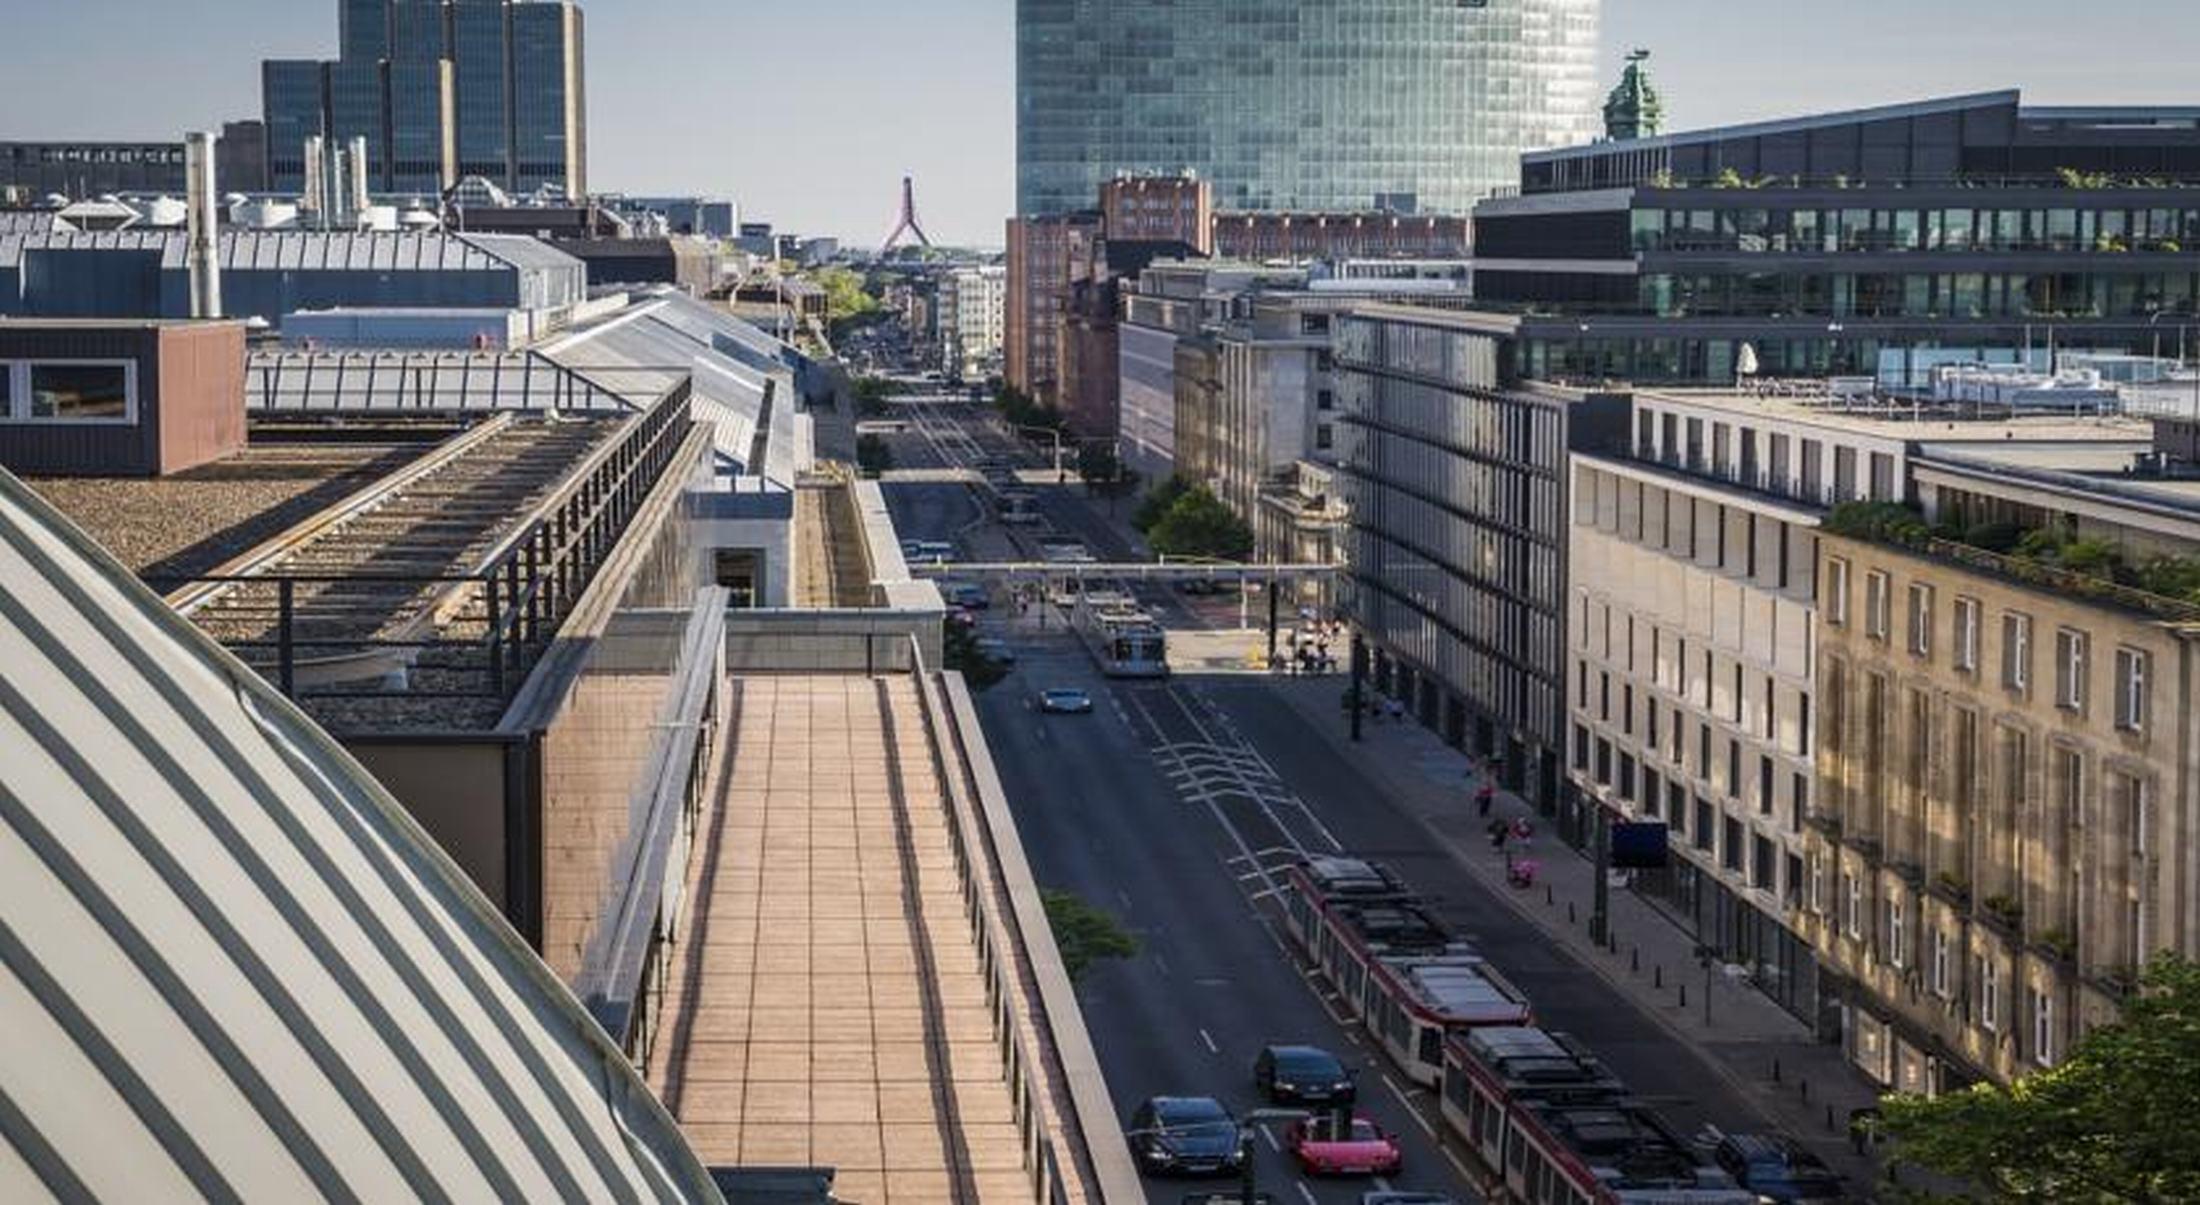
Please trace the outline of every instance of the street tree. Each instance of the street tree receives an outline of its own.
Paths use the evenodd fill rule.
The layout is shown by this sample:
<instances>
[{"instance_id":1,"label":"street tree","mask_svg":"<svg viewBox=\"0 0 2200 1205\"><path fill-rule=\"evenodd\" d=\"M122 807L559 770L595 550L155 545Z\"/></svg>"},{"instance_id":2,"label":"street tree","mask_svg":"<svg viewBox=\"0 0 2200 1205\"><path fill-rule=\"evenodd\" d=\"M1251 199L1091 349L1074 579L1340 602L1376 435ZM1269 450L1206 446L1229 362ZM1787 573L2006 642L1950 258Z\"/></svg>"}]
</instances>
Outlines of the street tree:
<instances>
[{"instance_id":1,"label":"street tree","mask_svg":"<svg viewBox=\"0 0 2200 1205\"><path fill-rule=\"evenodd\" d=\"M1183 476L1172 476L1160 483L1142 499L1134 509L1130 520L1134 528L1142 534L1148 534L1191 487L1191 482Z\"/></svg>"},{"instance_id":2,"label":"street tree","mask_svg":"<svg viewBox=\"0 0 2200 1205\"><path fill-rule=\"evenodd\" d=\"M1140 949L1137 940L1110 914L1067 892L1047 891L1042 896L1049 922L1066 969L1072 980L1080 979L1093 964L1103 959L1134 957Z\"/></svg>"},{"instance_id":3,"label":"street tree","mask_svg":"<svg viewBox=\"0 0 2200 1205\"><path fill-rule=\"evenodd\" d=\"M2065 1060L2006 1086L1986 1084L1932 1098L1898 1094L1885 1100L1881 1124L1902 1160L1979 1187L1994 1200L2082 1205L2143 1204L2200 1201L2200 1145L2192 1137L2192 1119L2200 1115L2200 964L2166 953L2147 968L2120 1021L2095 1028L2078 1041ZM1912 1191L1912 1201L1971 1200Z\"/></svg>"},{"instance_id":4,"label":"street tree","mask_svg":"<svg viewBox=\"0 0 2200 1205\"><path fill-rule=\"evenodd\" d=\"M1148 533L1148 541L1155 551L1164 555L1241 562L1250 556L1255 541L1250 527L1204 486L1194 486L1176 501Z\"/></svg>"}]
</instances>

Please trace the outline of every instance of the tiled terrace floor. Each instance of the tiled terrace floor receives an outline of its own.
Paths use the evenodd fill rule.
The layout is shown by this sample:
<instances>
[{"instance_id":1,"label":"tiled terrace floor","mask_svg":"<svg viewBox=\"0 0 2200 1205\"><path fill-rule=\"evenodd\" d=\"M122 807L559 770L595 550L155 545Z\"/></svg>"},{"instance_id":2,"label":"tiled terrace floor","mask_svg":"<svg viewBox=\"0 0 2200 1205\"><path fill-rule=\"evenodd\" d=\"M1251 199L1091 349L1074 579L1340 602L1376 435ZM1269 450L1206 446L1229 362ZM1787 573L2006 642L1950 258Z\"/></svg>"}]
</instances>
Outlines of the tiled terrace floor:
<instances>
[{"instance_id":1,"label":"tiled terrace floor","mask_svg":"<svg viewBox=\"0 0 2200 1205\"><path fill-rule=\"evenodd\" d=\"M980 969L964 912L943 808L913 683L851 676L739 678L727 739L725 788L703 820L692 916L668 984L668 1006L649 1077L711 1165L818 1165L838 1168L835 1195L856 1203L1030 1200ZM905 833L895 805L893 768L897 766L907 813Z\"/></svg>"}]
</instances>

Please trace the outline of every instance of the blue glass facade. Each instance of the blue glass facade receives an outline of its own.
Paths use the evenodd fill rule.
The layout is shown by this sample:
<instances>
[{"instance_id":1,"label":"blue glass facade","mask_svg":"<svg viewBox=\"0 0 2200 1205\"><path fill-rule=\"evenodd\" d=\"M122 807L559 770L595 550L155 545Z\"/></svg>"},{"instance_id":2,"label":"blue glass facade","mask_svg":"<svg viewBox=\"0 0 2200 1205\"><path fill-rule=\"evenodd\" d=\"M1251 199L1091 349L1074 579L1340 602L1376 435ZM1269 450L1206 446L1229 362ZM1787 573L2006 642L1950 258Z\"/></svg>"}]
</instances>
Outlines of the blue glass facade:
<instances>
[{"instance_id":1,"label":"blue glass facade","mask_svg":"<svg viewBox=\"0 0 2200 1205\"><path fill-rule=\"evenodd\" d=\"M510 178L509 34L504 0L454 0L450 15L450 50L454 65L456 97L456 150L460 177L476 176L502 184Z\"/></svg>"},{"instance_id":2,"label":"blue glass facade","mask_svg":"<svg viewBox=\"0 0 2200 1205\"><path fill-rule=\"evenodd\" d=\"M548 183L562 184L571 195L585 192L585 149L582 125L583 102L579 64L582 60L582 23L579 9L563 4L521 4L510 7L511 96L513 165L511 188L528 192Z\"/></svg>"},{"instance_id":3,"label":"blue glass facade","mask_svg":"<svg viewBox=\"0 0 2200 1205\"><path fill-rule=\"evenodd\" d=\"M508 190L525 192L554 181L576 197L586 190L582 13L568 0L339 0L341 57L332 62L270 62L263 64L263 105L269 131L270 186L286 193L303 187L305 138L322 133L339 147L360 136L368 142L369 185L377 193L415 196L442 192L463 176L480 176Z\"/></svg>"},{"instance_id":4,"label":"blue glass facade","mask_svg":"<svg viewBox=\"0 0 2200 1205\"><path fill-rule=\"evenodd\" d=\"M263 109L267 135L269 187L281 192L295 193L303 189L305 166L304 149L307 138L325 135L324 124L326 108L324 64L315 61L277 60L262 63Z\"/></svg>"},{"instance_id":5,"label":"blue glass facade","mask_svg":"<svg viewBox=\"0 0 2200 1205\"><path fill-rule=\"evenodd\" d=\"M1049 214L1090 207L1100 183L1122 171L1171 173L1190 168L1213 182L1219 209L1365 210L1371 208L1462 214L1497 187L1517 183L1519 154L1528 149L1585 141L1594 134L1595 64L1601 0L1511 0L1490 5L1415 0L1018 0L1018 208L1023 214Z\"/></svg>"}]
</instances>

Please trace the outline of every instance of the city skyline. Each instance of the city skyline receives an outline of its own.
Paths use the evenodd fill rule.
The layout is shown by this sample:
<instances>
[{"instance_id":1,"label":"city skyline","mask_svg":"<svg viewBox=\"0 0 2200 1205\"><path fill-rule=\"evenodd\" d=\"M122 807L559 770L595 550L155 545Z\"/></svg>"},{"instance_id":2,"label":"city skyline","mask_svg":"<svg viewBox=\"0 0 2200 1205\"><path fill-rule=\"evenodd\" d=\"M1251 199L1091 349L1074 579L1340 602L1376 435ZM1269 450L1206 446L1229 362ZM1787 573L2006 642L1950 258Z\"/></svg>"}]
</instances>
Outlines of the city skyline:
<instances>
[{"instance_id":1,"label":"city skyline","mask_svg":"<svg viewBox=\"0 0 2200 1205\"><path fill-rule=\"evenodd\" d=\"M891 227L899 176L913 173L927 226L945 243L997 245L1014 201L1014 0L941 0L918 8L855 0L824 19L813 10L765 10L732 21L700 0L654 0L595 11L589 33L591 187L606 191L728 193L751 216L789 228L872 242ZM1999 88L2023 88L2028 103L2186 103L2194 98L2182 65L2200 50L2200 33L2173 23L2175 0L2112 0L2091 10L2094 27L2146 31L2119 48L2119 72L2105 80L2065 53L2067 35L2047 0L1996 5L1993 41L1982 45L1973 13L1877 0L1752 26L1710 0L1665 0L1607 8L1597 81L1608 86L1628 48L1649 46L1671 130ZM115 28L166 20L170 8L153 0L115 0L46 11L37 37L0 45L0 75L12 81L1 138L162 139L258 113L260 59L325 56L337 43L334 5L225 0L195 9L192 38L114 39ZM1896 18L1911 37L1892 42L1883 35ZM685 94L667 94L666 80L682 81ZM88 71L108 84L85 88ZM698 138L714 153L692 153Z\"/></svg>"}]
</instances>

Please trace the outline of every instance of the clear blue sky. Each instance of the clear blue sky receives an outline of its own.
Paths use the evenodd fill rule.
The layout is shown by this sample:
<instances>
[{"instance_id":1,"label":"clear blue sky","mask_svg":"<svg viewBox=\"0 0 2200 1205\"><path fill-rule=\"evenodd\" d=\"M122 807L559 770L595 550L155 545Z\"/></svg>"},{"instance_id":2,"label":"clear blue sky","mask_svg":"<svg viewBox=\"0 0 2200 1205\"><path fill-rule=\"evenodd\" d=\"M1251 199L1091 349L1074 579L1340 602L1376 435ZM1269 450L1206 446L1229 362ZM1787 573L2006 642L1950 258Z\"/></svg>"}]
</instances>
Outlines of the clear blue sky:
<instances>
[{"instance_id":1,"label":"clear blue sky","mask_svg":"<svg viewBox=\"0 0 2200 1205\"><path fill-rule=\"evenodd\" d=\"M795 228L875 240L890 226L899 175L915 173L922 212L936 239L996 245L1013 197L1013 0L588 0L591 183L601 190L731 192L753 216ZM1628 46L1649 46L1672 126L1679 128L2017 86L2031 103L2200 103L2200 19L2191 0L1868 0L1807 4L1794 0L1606 0L1606 76ZM0 0L0 138L153 138L258 112L257 61L265 57L325 57L334 54L336 0Z\"/></svg>"}]
</instances>

